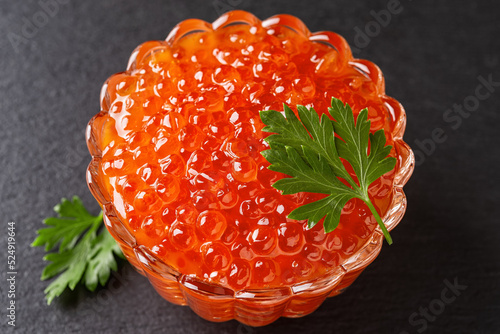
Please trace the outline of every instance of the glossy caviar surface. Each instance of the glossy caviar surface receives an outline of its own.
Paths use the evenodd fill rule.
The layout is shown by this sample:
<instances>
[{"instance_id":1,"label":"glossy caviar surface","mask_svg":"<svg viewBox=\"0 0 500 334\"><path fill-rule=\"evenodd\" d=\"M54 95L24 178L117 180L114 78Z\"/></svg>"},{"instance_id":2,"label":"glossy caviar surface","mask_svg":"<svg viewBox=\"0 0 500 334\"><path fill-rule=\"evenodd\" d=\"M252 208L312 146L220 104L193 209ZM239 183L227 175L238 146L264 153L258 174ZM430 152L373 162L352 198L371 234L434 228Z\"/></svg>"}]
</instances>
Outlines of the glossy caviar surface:
<instances>
[{"instance_id":1,"label":"glossy caviar surface","mask_svg":"<svg viewBox=\"0 0 500 334\"><path fill-rule=\"evenodd\" d=\"M267 148L258 111L267 109L282 110L283 103L293 106L300 104L314 108L320 114L325 113L333 96L350 104L355 113L368 106L373 131L384 128L389 146L393 144L394 115L390 112L391 99L383 96L381 78L373 77L373 64L359 60L345 64L332 46L312 41L284 26L269 28L258 25L237 24L212 31L191 33L172 45L166 42L148 42L136 49L134 69L111 77L105 86L101 105L103 110L93 121L94 132L99 134L97 144L102 157L98 160L101 179L112 199L116 211L134 235L138 244L146 246L161 259L179 272L228 287L234 290L287 286L321 276L354 254L371 236L377 224L367 207L359 200L350 200L343 211L339 227L331 233L325 235L321 222L309 231L304 221L295 221L285 217L297 206L317 200L325 195L304 193L283 196L271 185L285 175L267 170L269 164L259 153ZM369 194L382 216L391 201L394 172L389 172L371 185Z\"/></svg>"}]
</instances>

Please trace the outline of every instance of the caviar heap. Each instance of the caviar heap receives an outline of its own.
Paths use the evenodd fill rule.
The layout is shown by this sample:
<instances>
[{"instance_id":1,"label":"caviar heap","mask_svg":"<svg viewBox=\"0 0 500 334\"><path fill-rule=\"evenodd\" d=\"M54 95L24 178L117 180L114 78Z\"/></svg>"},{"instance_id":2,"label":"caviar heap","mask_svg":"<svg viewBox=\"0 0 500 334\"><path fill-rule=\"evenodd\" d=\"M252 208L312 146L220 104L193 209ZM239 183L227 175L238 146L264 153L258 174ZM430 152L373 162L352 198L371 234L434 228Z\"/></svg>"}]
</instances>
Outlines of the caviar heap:
<instances>
[{"instance_id":1,"label":"caviar heap","mask_svg":"<svg viewBox=\"0 0 500 334\"><path fill-rule=\"evenodd\" d=\"M343 210L339 228L325 235L321 222L309 230L305 222L288 219L287 215L298 206L320 199L325 195L305 193L282 195L271 185L285 175L266 169L270 165L259 153L269 147L262 139L269 134L261 131L264 125L259 118L259 111L268 109L283 110L283 103L293 106L299 104L314 108L319 113L325 113L333 96L351 105L355 113L367 106L372 131L385 128L388 145L393 145L391 115L386 106L388 98L383 95L383 83L377 82L363 71L364 61L342 63L336 50L325 44L312 41L286 27L266 27L237 24L213 31L191 33L172 45L166 42L148 42L136 49L136 62L133 70L112 76L105 87L102 110L93 126L102 126L97 144L102 152L99 169L104 188L109 192L120 218L134 235L138 243L146 246L166 263L180 272L236 290L288 286L323 275L357 251L371 236L378 223L361 200L350 200ZM386 212L391 201L394 170L370 185L370 195L381 216Z\"/></svg>"}]
</instances>

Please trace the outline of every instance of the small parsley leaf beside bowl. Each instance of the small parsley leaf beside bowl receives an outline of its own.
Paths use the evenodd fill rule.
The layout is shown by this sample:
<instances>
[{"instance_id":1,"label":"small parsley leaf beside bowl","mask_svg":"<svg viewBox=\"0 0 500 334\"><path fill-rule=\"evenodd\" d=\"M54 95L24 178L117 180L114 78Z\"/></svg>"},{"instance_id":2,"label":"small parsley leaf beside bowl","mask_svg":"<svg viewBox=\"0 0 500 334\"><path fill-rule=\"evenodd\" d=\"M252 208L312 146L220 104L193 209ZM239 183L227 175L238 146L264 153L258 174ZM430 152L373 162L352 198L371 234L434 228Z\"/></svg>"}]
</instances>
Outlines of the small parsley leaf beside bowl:
<instances>
[{"instance_id":1,"label":"small parsley leaf beside bowl","mask_svg":"<svg viewBox=\"0 0 500 334\"><path fill-rule=\"evenodd\" d=\"M44 220L46 227L37 231L38 237L33 241L32 246L44 246L46 253L55 250L58 245L58 250L45 255L44 260L49 261L42 273L41 280L45 280L60 275L49 284L45 290L47 304L51 304L54 298L60 296L66 288L73 290L78 283L82 283L89 291L94 291L100 283L103 287L109 279L111 272L119 269L115 258L124 258L118 245L103 225L102 212L96 217L89 213L79 198L75 196L70 200L63 198L59 204L54 209L58 217L51 217Z\"/></svg>"}]
</instances>

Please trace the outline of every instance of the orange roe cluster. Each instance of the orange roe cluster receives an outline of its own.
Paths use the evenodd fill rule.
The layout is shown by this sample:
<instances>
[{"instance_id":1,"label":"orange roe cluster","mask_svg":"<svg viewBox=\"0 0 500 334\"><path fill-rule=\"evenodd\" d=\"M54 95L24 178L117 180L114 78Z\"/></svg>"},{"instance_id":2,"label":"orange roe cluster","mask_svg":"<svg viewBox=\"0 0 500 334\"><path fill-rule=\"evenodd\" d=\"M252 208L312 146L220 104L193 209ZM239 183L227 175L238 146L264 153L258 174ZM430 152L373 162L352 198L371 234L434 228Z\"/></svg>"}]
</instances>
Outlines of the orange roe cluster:
<instances>
[{"instance_id":1,"label":"orange roe cluster","mask_svg":"<svg viewBox=\"0 0 500 334\"><path fill-rule=\"evenodd\" d=\"M359 200L351 200L343 210L339 227L333 233L325 234L321 222L309 230L305 222L288 219L287 215L298 206L320 199L325 195L305 193L283 196L271 185L285 175L266 169L269 165L259 152L268 148L258 111L267 109L282 110L284 102L294 108L298 103L313 108L320 114L327 112L332 96L350 104L355 113L367 106L373 132L384 127L389 144L393 144L391 134L395 116L390 113L392 100L385 96L381 74L372 63L360 60L344 61L337 50L330 45L312 40L285 26L265 27L261 25L237 24L214 30L193 32L172 43L161 41L147 42L136 49L129 71L112 76L104 86L101 104L102 110L93 121L94 132L99 134L96 143L102 156L98 161L103 184L113 200L116 211L140 244L146 246L164 262L180 272L236 290L286 286L321 276L353 254L370 238L377 224L369 209ZM391 201L394 172L390 172L371 185L369 193L382 216Z\"/></svg>"}]
</instances>

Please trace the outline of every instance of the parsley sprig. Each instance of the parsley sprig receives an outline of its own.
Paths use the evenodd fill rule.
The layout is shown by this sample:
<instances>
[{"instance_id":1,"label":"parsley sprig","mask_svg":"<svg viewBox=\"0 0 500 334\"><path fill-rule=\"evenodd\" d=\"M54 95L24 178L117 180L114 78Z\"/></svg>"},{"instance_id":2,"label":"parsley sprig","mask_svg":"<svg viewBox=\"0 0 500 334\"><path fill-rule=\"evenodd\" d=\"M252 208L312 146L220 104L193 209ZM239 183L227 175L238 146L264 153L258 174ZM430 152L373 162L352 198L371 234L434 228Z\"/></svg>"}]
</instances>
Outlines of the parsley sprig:
<instances>
[{"instance_id":1,"label":"parsley sprig","mask_svg":"<svg viewBox=\"0 0 500 334\"><path fill-rule=\"evenodd\" d=\"M271 164L268 169L286 174L292 177L279 180L272 185L285 195L303 192L327 194L323 199L298 207L289 214L289 218L299 220L307 220L309 228L313 227L324 217L323 225L326 233L333 231L339 224L342 209L351 198L361 199L367 205L381 228L388 243L392 245L392 239L368 194L368 187L381 176L395 168L396 159L388 156L392 147L387 144L383 129L370 134L370 122L367 118L368 112L366 108L361 110L355 122L352 110L348 104L344 105L339 99L333 98L331 107L327 109L334 121L325 114L320 118L315 110L298 105L297 109L300 120L288 106L284 104L284 114L274 110L267 110L259 112L265 126L262 131L274 133L265 139L271 149L260 152ZM353 167L357 180L353 179L345 167L341 159L345 160ZM347 185L340 180L346 180Z\"/></svg>"},{"instance_id":2,"label":"parsley sprig","mask_svg":"<svg viewBox=\"0 0 500 334\"><path fill-rule=\"evenodd\" d=\"M37 230L38 236L31 246L44 246L47 252L54 250L59 243L58 251L47 254L43 259L52 262L44 268L41 279L45 280L60 274L45 290L48 305L68 287L73 290L80 281L91 291L95 290L99 283L104 286L109 279L111 270L117 271L116 256L124 258L118 245L103 225L102 212L97 216L91 215L85 208L79 198L75 196L71 201L63 198L60 204L56 205L54 211L58 212L58 217L47 218L43 222L50 227Z\"/></svg>"}]
</instances>

